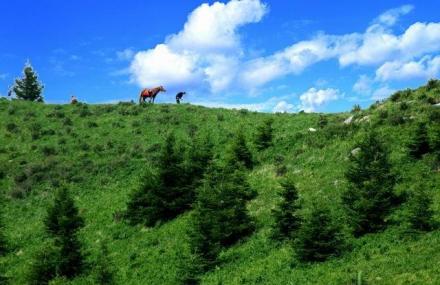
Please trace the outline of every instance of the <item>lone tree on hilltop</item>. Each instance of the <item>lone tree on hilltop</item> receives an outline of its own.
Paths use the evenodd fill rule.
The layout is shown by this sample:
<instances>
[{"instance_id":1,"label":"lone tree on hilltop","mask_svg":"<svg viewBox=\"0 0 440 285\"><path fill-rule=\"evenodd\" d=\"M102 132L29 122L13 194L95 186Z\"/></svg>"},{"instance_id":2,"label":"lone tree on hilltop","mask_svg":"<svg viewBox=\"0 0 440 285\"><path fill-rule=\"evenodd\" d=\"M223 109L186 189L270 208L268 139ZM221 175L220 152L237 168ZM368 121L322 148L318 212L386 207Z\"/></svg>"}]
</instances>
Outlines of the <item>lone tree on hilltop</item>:
<instances>
[{"instance_id":1,"label":"lone tree on hilltop","mask_svg":"<svg viewBox=\"0 0 440 285\"><path fill-rule=\"evenodd\" d=\"M44 87L38 80L38 77L32 66L28 62L23 69L23 77L15 80L14 86L13 86L11 91L15 94L17 98L25 100L32 101L43 102L42 92Z\"/></svg>"},{"instance_id":2,"label":"lone tree on hilltop","mask_svg":"<svg viewBox=\"0 0 440 285\"><path fill-rule=\"evenodd\" d=\"M350 155L350 165L345 174L348 184L348 188L342 195L342 202L351 220L355 236L360 236L366 233L377 232L385 227L386 218L397 200L393 190L395 183L395 177L391 172L391 165L388 158L388 154L375 132L369 131L356 147L360 150L355 154Z\"/></svg>"}]
</instances>

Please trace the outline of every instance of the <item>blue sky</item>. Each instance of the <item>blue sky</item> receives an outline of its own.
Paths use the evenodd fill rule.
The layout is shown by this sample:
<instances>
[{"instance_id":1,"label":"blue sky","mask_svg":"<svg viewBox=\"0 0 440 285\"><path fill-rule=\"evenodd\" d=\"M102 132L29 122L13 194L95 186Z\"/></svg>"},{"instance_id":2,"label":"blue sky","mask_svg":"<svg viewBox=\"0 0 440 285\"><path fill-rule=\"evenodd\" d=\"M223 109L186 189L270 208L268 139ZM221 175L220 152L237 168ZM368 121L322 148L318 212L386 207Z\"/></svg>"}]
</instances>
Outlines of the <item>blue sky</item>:
<instances>
[{"instance_id":1,"label":"blue sky","mask_svg":"<svg viewBox=\"0 0 440 285\"><path fill-rule=\"evenodd\" d=\"M136 100L141 87L164 85L169 92L159 95L157 102L172 102L176 92L183 90L188 92L186 102L211 106L234 107L262 111L295 112L301 110L323 112L348 111L355 103L364 106L388 96L395 90L424 84L428 78L438 77L440 70L440 15L438 11L438 1L326 1L322 0L300 1L237 0L225 1L143 1L139 0L117 1L79 0L75 1L23 0L21 1L0 1L0 94L5 95L14 78L20 75L25 62L29 59L45 85L44 96L48 103L66 103L72 94L89 103L98 103Z\"/></svg>"}]
</instances>

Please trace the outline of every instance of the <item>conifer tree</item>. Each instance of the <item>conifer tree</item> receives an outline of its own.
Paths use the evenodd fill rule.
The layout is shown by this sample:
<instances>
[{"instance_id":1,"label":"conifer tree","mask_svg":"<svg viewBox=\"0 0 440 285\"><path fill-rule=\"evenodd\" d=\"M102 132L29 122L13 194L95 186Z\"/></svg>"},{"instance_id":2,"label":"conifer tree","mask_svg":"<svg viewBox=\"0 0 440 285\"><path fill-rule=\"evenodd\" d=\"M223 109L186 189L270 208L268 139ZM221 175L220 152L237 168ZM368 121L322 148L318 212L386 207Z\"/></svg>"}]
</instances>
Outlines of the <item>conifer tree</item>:
<instances>
[{"instance_id":1,"label":"conifer tree","mask_svg":"<svg viewBox=\"0 0 440 285\"><path fill-rule=\"evenodd\" d=\"M4 255L7 251L7 243L6 238L4 232L5 227L4 226L3 218L4 212L3 214L4 206L4 201L2 193L0 193L0 256Z\"/></svg>"},{"instance_id":2,"label":"conifer tree","mask_svg":"<svg viewBox=\"0 0 440 285\"><path fill-rule=\"evenodd\" d=\"M432 132L432 139L430 144L432 152L436 155L437 161L438 162L440 162L440 126L437 126L437 125L433 127Z\"/></svg>"},{"instance_id":3,"label":"conifer tree","mask_svg":"<svg viewBox=\"0 0 440 285\"><path fill-rule=\"evenodd\" d=\"M33 262L29 272L27 276L27 281L29 285L42 285L47 284L58 275L59 267L61 258L60 254L61 254L60 248L56 246L53 242L53 240L49 240L42 245L39 250L36 254Z\"/></svg>"},{"instance_id":4,"label":"conifer tree","mask_svg":"<svg viewBox=\"0 0 440 285\"><path fill-rule=\"evenodd\" d=\"M256 195L250 188L246 180L246 175L242 167L237 167L229 164L225 166L216 165L211 167L202 186L198 189L198 193L194 211L191 218L192 227L190 233L190 242L192 253L199 257L202 262L202 269L209 270L216 263L218 255L222 248L230 246L242 238L252 233L254 226L252 221L248 214L246 207L246 203Z\"/></svg>"},{"instance_id":5,"label":"conifer tree","mask_svg":"<svg viewBox=\"0 0 440 285\"><path fill-rule=\"evenodd\" d=\"M4 234L3 212L4 206L4 202L3 197L1 192L0 194L0 258L7 253L7 249L8 249L6 238ZM0 285L7 284L7 279L4 275L4 270L3 265L0 261Z\"/></svg>"},{"instance_id":6,"label":"conifer tree","mask_svg":"<svg viewBox=\"0 0 440 285\"><path fill-rule=\"evenodd\" d=\"M154 226L156 222L162 220L162 212L165 206L164 202L159 198L164 194L159 192L163 190L159 184L157 177L152 174L144 176L146 177L143 180L142 184L136 191L132 192L129 200L127 204L127 209L125 213L126 219L132 224L143 224L147 226Z\"/></svg>"},{"instance_id":7,"label":"conifer tree","mask_svg":"<svg viewBox=\"0 0 440 285\"><path fill-rule=\"evenodd\" d=\"M252 154L247 145L245 137L243 133L242 132L238 132L232 142L230 146L229 153L229 159L231 163L235 163L235 164L239 163L243 165L245 168L249 169L253 168L254 163L253 160Z\"/></svg>"},{"instance_id":8,"label":"conifer tree","mask_svg":"<svg viewBox=\"0 0 440 285\"><path fill-rule=\"evenodd\" d=\"M5 271L4 266L5 268L4 264L0 263L0 285L5 285L9 284L8 279L7 275L6 277L5 275Z\"/></svg>"},{"instance_id":9,"label":"conifer tree","mask_svg":"<svg viewBox=\"0 0 440 285\"><path fill-rule=\"evenodd\" d=\"M318 124L320 128L323 128L328 125L328 119L325 117L327 116L321 115L320 114Z\"/></svg>"},{"instance_id":10,"label":"conifer tree","mask_svg":"<svg viewBox=\"0 0 440 285\"><path fill-rule=\"evenodd\" d=\"M38 80L38 77L31 65L27 63L24 68L23 73L23 78L15 80L15 84L12 88L12 92L15 93L16 97L20 99L31 101L43 102L42 91L44 87Z\"/></svg>"},{"instance_id":11,"label":"conifer tree","mask_svg":"<svg viewBox=\"0 0 440 285\"><path fill-rule=\"evenodd\" d=\"M307 219L304 220L301 225L296 239L294 243L294 249L299 260L305 262L309 261L314 262L319 262L327 260L328 258L341 255L344 245L344 240L342 235L340 229L332 219L329 210L324 207L313 206L312 211Z\"/></svg>"},{"instance_id":12,"label":"conifer tree","mask_svg":"<svg viewBox=\"0 0 440 285\"><path fill-rule=\"evenodd\" d=\"M410 228L417 231L430 231L434 229L435 225L434 216L434 212L432 208L433 203L432 198L429 192L421 185L417 185L416 189L414 189L411 193L407 203L407 207L408 213L407 218Z\"/></svg>"},{"instance_id":13,"label":"conifer tree","mask_svg":"<svg viewBox=\"0 0 440 285\"><path fill-rule=\"evenodd\" d=\"M283 189L281 193L281 200L277 208L273 212L275 223L273 227L273 238L277 240L291 239L295 236L298 229L300 225L301 220L298 212L300 208L298 201L298 192L295 186L293 178L290 176L286 178L280 183Z\"/></svg>"},{"instance_id":14,"label":"conifer tree","mask_svg":"<svg viewBox=\"0 0 440 285\"><path fill-rule=\"evenodd\" d=\"M101 242L100 245L100 249L99 254L94 265L94 275L96 284L105 285L109 285L116 284L115 275L116 275L114 265L110 259L108 249L105 243Z\"/></svg>"},{"instance_id":15,"label":"conifer tree","mask_svg":"<svg viewBox=\"0 0 440 285\"><path fill-rule=\"evenodd\" d=\"M188 151L188 156L186 160L185 171L186 179L185 183L188 188L188 191L195 193L194 189L201 185L200 184L206 170L209 166L213 157L213 147L212 143L206 135L202 137L197 137L192 143Z\"/></svg>"},{"instance_id":16,"label":"conifer tree","mask_svg":"<svg viewBox=\"0 0 440 285\"><path fill-rule=\"evenodd\" d=\"M428 135L427 128L425 123L419 123L416 130L415 131L412 140L408 146L409 152L409 154L412 158L419 159L425 154L430 152L430 148Z\"/></svg>"},{"instance_id":17,"label":"conifer tree","mask_svg":"<svg viewBox=\"0 0 440 285\"><path fill-rule=\"evenodd\" d=\"M77 276L82 271L83 265L83 256L81 252L81 245L78 239L78 232L84 225L84 221L79 215L78 210L74 203L74 202L66 188L62 188L57 192L53 206L49 207L47 217L44 222L45 222L46 231L50 236L54 238L55 245L60 249L60 257L57 270L57 275L63 276L70 278Z\"/></svg>"},{"instance_id":18,"label":"conifer tree","mask_svg":"<svg viewBox=\"0 0 440 285\"><path fill-rule=\"evenodd\" d=\"M257 131L257 133L255 139L255 144L258 150L263 150L268 148L272 145L273 133L273 126L272 128L273 121L272 119L268 119L264 121L262 125L258 126Z\"/></svg>"},{"instance_id":19,"label":"conifer tree","mask_svg":"<svg viewBox=\"0 0 440 285\"><path fill-rule=\"evenodd\" d=\"M160 222L163 222L174 218L191 207L195 196L194 189L188 188L188 177L184 163L182 150L177 149L174 134L169 134L166 138L165 142L158 159L158 171L157 175L149 175L143 182L140 188L132 194L127 206L126 217L132 224L143 224L147 226L153 226Z\"/></svg>"},{"instance_id":20,"label":"conifer tree","mask_svg":"<svg viewBox=\"0 0 440 285\"><path fill-rule=\"evenodd\" d=\"M379 231L385 227L385 221L392 208L397 201L393 191L395 183L395 177L391 171L391 166L388 157L388 153L378 139L378 135L374 132L370 130L357 146L360 150L355 154L350 156L350 165L345 174L348 184L348 188L342 195L342 201L352 224L355 236L360 236L366 233Z\"/></svg>"}]
</instances>

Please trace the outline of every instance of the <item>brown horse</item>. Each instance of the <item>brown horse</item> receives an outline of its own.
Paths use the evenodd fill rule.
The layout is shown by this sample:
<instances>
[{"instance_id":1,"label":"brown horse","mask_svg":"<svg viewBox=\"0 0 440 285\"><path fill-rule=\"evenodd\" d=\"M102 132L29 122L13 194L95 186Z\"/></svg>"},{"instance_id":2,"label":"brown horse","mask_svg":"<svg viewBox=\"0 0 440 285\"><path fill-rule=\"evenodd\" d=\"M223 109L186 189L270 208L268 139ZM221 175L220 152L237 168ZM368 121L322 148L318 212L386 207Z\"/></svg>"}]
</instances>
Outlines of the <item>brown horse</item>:
<instances>
[{"instance_id":1,"label":"brown horse","mask_svg":"<svg viewBox=\"0 0 440 285\"><path fill-rule=\"evenodd\" d=\"M149 103L154 103L156 97L159 92L166 92L166 91L163 86L161 86L151 89L146 88L142 90L139 96L139 104L141 104L145 102L148 97L149 99Z\"/></svg>"}]
</instances>

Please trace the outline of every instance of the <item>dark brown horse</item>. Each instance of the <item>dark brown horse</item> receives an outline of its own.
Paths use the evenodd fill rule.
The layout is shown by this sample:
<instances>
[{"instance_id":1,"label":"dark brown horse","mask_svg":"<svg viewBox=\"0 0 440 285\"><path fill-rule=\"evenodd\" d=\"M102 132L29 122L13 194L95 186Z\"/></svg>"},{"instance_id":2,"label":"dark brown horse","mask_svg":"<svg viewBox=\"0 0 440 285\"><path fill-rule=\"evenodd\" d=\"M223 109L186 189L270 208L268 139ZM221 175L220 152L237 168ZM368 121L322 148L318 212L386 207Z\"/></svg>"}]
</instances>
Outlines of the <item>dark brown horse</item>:
<instances>
[{"instance_id":1,"label":"dark brown horse","mask_svg":"<svg viewBox=\"0 0 440 285\"><path fill-rule=\"evenodd\" d=\"M141 104L146 101L147 97L149 99L149 103L154 103L155 99L159 92L166 92L166 91L163 86L161 86L151 89L146 88L142 90L139 96L139 104Z\"/></svg>"}]
</instances>

